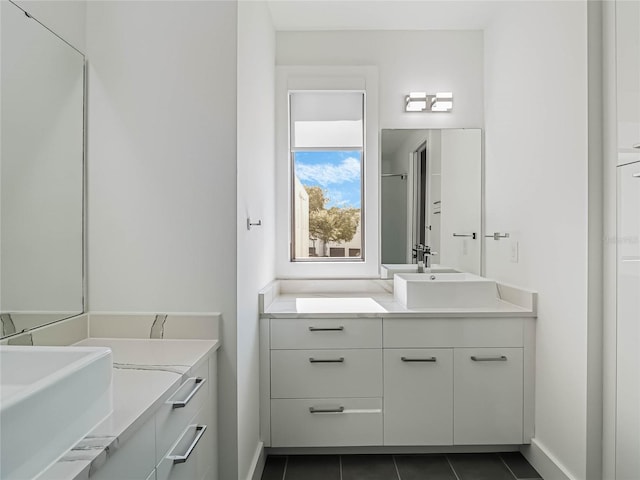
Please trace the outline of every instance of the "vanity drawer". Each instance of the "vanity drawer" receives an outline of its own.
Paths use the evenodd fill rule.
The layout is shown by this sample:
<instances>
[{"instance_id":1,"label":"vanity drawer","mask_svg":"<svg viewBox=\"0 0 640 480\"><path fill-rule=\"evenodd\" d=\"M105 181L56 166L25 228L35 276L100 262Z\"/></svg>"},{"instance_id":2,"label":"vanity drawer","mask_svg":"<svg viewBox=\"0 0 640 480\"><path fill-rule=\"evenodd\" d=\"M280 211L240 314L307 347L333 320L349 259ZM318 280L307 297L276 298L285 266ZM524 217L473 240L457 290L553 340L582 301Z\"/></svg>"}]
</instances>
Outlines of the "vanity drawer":
<instances>
[{"instance_id":1,"label":"vanity drawer","mask_svg":"<svg viewBox=\"0 0 640 480\"><path fill-rule=\"evenodd\" d=\"M213 446L212 440L216 432L203 423L206 417L204 411L191 420L178 436L178 440L173 443L157 465L156 480L202 480L211 468L211 453Z\"/></svg>"},{"instance_id":2,"label":"vanity drawer","mask_svg":"<svg viewBox=\"0 0 640 480\"><path fill-rule=\"evenodd\" d=\"M378 318L356 318L352 319L271 319L271 349L317 349L364 348L380 348L382 344L382 320Z\"/></svg>"},{"instance_id":3,"label":"vanity drawer","mask_svg":"<svg viewBox=\"0 0 640 480\"><path fill-rule=\"evenodd\" d=\"M160 462L172 445L203 406L208 403L210 385L208 381L209 374L208 369L208 362L202 362L192 373L160 408L156 415L156 461Z\"/></svg>"},{"instance_id":4,"label":"vanity drawer","mask_svg":"<svg viewBox=\"0 0 640 480\"><path fill-rule=\"evenodd\" d=\"M382 397L382 349L355 349L353 350L275 350L271 352L271 398L321 398L344 397Z\"/></svg>"},{"instance_id":5,"label":"vanity drawer","mask_svg":"<svg viewBox=\"0 0 640 480\"><path fill-rule=\"evenodd\" d=\"M344 399L275 399L271 401L271 447L344 446L365 446L382 444L382 398L360 398Z\"/></svg>"},{"instance_id":6,"label":"vanity drawer","mask_svg":"<svg viewBox=\"0 0 640 480\"><path fill-rule=\"evenodd\" d=\"M524 327L523 320L519 318L417 318L415 319L383 319L384 348L410 348L483 347L523 347Z\"/></svg>"}]
</instances>

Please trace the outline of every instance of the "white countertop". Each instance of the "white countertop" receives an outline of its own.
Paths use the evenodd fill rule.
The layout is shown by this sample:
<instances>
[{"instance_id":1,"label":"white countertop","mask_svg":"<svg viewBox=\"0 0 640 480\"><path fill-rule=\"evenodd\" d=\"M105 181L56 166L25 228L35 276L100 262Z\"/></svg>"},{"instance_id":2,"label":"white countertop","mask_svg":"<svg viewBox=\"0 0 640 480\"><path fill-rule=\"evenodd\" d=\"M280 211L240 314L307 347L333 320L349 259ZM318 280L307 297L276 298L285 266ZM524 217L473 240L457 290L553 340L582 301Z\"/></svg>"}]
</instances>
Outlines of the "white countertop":
<instances>
[{"instance_id":1,"label":"white countertop","mask_svg":"<svg viewBox=\"0 0 640 480\"><path fill-rule=\"evenodd\" d=\"M392 281L388 280L276 280L260 292L261 318L354 318L363 317L382 318L469 317L529 317L536 316L536 293L505 285L498 284L499 297L491 307L457 308L430 308L408 309L396 301L393 294Z\"/></svg>"},{"instance_id":2,"label":"white countertop","mask_svg":"<svg viewBox=\"0 0 640 480\"><path fill-rule=\"evenodd\" d=\"M211 352L217 350L220 343L216 340L171 340L88 338L75 344L75 346L104 346L112 349L114 366L113 377L113 413L48 469L36 478L39 480L85 480L106 461L108 450L111 455L115 449L133 435L154 414L157 409L170 395L176 387L187 379L192 369Z\"/></svg>"},{"instance_id":3,"label":"white countertop","mask_svg":"<svg viewBox=\"0 0 640 480\"><path fill-rule=\"evenodd\" d=\"M358 294L284 294L277 296L274 300L264 311L261 316L269 318L286 318L297 317L301 318L364 317L403 317L424 317L435 316L439 317L456 316L533 316L532 310L502 300L496 299L496 306L479 308L428 308L409 310L394 300L393 295L379 295L355 296Z\"/></svg>"}]
</instances>

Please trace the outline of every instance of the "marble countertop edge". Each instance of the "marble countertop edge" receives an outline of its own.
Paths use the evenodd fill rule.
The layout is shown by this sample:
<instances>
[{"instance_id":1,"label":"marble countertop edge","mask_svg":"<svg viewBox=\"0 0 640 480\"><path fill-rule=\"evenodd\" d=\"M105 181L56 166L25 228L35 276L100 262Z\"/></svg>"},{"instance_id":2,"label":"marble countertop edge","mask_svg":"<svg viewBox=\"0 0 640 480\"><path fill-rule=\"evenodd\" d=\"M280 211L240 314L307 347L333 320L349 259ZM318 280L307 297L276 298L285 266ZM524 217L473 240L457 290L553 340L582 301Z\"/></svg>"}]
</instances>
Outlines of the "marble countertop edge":
<instances>
[{"instance_id":1,"label":"marble countertop edge","mask_svg":"<svg viewBox=\"0 0 640 480\"><path fill-rule=\"evenodd\" d=\"M37 476L35 480L87 480L148 421L152 418L158 410L183 382L189 378L209 354L220 348L220 340L155 340L112 338L90 338L77 343L76 346L101 344L113 348L122 355L121 346L151 345L155 342L162 341L166 347L172 344L178 348L197 341L202 349L190 359L189 364L161 363L163 364L146 363L120 362L128 358L118 358L114 351L113 381L114 385L114 405L113 412L47 469Z\"/></svg>"}]
</instances>

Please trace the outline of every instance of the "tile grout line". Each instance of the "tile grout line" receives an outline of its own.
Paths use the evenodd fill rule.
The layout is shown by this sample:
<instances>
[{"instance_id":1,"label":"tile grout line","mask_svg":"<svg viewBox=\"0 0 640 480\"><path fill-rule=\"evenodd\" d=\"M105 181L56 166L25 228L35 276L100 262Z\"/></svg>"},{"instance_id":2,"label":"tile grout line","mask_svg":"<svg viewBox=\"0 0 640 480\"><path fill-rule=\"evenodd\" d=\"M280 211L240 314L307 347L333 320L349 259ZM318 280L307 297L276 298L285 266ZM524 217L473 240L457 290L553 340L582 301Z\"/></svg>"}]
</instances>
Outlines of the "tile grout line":
<instances>
[{"instance_id":1,"label":"tile grout line","mask_svg":"<svg viewBox=\"0 0 640 480\"><path fill-rule=\"evenodd\" d=\"M398 480L402 480L397 463L395 457L395 455L392 455L392 458L396 472L398 479Z\"/></svg>"},{"instance_id":2,"label":"tile grout line","mask_svg":"<svg viewBox=\"0 0 640 480\"><path fill-rule=\"evenodd\" d=\"M457 480L461 480L461 479L452 464L448 456L449 455L445 455L445 458L451 469L454 475Z\"/></svg>"},{"instance_id":3,"label":"tile grout line","mask_svg":"<svg viewBox=\"0 0 640 480\"><path fill-rule=\"evenodd\" d=\"M497 456L499 457L501 461L514 478L516 480L518 480L518 478L506 462L502 456L503 455L498 454Z\"/></svg>"},{"instance_id":4,"label":"tile grout line","mask_svg":"<svg viewBox=\"0 0 640 480\"><path fill-rule=\"evenodd\" d=\"M282 480L285 480L287 469L289 458L289 456L286 456L285 459L285 467L284 465Z\"/></svg>"}]
</instances>

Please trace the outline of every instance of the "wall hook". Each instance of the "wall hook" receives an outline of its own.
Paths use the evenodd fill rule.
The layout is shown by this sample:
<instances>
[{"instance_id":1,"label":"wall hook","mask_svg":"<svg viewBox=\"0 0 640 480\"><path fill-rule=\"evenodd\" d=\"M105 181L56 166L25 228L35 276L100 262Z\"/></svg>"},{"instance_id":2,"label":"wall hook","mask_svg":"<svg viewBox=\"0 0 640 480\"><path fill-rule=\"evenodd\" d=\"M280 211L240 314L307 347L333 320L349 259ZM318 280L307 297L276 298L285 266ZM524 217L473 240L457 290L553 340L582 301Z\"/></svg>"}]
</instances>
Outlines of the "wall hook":
<instances>
[{"instance_id":1,"label":"wall hook","mask_svg":"<svg viewBox=\"0 0 640 480\"><path fill-rule=\"evenodd\" d=\"M259 219L257 223L252 223L250 218L247 218L247 230L250 230L252 226L262 226L262 223Z\"/></svg>"}]
</instances>

